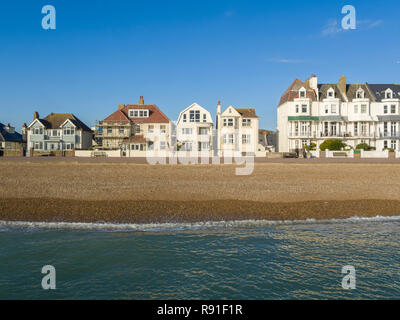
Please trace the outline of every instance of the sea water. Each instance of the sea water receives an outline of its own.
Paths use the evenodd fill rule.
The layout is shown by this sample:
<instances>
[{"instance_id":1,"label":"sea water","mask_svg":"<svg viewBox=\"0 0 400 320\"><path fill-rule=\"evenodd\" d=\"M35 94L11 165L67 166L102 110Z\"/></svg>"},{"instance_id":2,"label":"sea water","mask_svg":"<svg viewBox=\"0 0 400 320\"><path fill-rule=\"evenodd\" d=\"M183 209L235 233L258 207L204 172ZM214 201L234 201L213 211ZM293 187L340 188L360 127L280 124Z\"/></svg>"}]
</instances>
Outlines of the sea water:
<instances>
[{"instance_id":1,"label":"sea water","mask_svg":"<svg viewBox=\"0 0 400 320\"><path fill-rule=\"evenodd\" d=\"M107 224L0 222L0 299L396 299L400 298L400 217L388 218L375 218L320 221L252 221L210 222L190 224ZM44 265L53 265L56 271L56 290L43 290L41 283L44 276L41 272ZM347 290L342 288L342 268L349 265L354 266L356 288Z\"/></svg>"}]
</instances>

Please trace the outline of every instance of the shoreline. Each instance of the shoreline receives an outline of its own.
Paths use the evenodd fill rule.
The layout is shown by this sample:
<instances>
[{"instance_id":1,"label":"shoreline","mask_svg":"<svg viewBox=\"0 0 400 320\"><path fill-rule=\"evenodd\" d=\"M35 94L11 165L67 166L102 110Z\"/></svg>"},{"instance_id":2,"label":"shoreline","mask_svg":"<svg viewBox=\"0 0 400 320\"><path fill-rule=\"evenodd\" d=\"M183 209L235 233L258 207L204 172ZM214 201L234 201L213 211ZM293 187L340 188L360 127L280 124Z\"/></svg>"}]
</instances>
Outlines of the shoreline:
<instances>
[{"instance_id":1,"label":"shoreline","mask_svg":"<svg viewBox=\"0 0 400 320\"><path fill-rule=\"evenodd\" d=\"M353 217L365 218L380 216L390 217L395 216L400 216L400 200L342 200L290 202L268 202L237 200L177 201L151 200L84 200L45 198L7 198L0 200L0 221L59 222L94 223L134 223L138 224L159 223L185 223L231 221L251 220L288 221L294 220L298 221L310 219L321 220L354 218Z\"/></svg>"}]
</instances>

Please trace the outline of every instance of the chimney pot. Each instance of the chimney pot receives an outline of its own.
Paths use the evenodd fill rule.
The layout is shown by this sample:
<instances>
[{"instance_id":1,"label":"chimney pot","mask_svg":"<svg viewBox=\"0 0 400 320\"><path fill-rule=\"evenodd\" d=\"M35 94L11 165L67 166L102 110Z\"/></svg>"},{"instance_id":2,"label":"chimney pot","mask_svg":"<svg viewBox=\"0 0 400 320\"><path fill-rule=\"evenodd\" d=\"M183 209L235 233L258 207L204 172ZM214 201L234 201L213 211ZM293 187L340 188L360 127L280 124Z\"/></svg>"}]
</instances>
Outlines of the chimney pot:
<instances>
[{"instance_id":1,"label":"chimney pot","mask_svg":"<svg viewBox=\"0 0 400 320\"><path fill-rule=\"evenodd\" d=\"M143 105L144 104L144 100L143 96L140 96L139 101L139 105Z\"/></svg>"},{"instance_id":2,"label":"chimney pot","mask_svg":"<svg viewBox=\"0 0 400 320\"><path fill-rule=\"evenodd\" d=\"M39 119L39 113L36 111L35 113L34 111L33 120L38 119Z\"/></svg>"}]
</instances>

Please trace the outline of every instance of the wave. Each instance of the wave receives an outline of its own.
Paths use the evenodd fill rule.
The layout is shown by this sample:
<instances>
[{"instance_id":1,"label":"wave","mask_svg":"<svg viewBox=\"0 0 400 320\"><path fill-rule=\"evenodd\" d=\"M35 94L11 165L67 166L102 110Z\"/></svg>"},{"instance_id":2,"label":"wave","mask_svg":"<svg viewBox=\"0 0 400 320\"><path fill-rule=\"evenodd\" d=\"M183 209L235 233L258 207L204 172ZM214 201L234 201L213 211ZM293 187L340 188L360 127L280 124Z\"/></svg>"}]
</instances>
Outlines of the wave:
<instances>
[{"instance_id":1,"label":"wave","mask_svg":"<svg viewBox=\"0 0 400 320\"><path fill-rule=\"evenodd\" d=\"M377 216L373 217L353 217L342 219L333 219L319 220L315 219L299 220L243 220L221 221L211 221L188 223L149 223L145 224L135 223L89 223L67 222L40 222L18 221L0 221L0 233L11 229L17 228L34 229L62 229L85 230L120 231L158 232L167 231L202 230L225 228L223 229L246 227L257 227L275 225L310 224L343 223L341 222L357 223L359 222L400 221L400 216Z\"/></svg>"}]
</instances>

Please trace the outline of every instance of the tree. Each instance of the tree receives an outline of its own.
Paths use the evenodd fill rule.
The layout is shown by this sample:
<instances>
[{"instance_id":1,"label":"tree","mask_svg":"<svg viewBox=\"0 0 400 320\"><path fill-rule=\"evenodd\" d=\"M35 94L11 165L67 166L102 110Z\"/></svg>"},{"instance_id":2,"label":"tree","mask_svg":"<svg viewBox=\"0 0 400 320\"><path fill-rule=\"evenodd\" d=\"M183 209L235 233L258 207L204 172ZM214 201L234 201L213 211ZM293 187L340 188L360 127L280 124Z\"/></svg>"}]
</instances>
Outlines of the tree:
<instances>
[{"instance_id":1,"label":"tree","mask_svg":"<svg viewBox=\"0 0 400 320\"><path fill-rule=\"evenodd\" d=\"M326 149L334 151L339 151L345 148L346 144L344 143L339 139L327 139L320 145L320 149L321 151L325 151Z\"/></svg>"},{"instance_id":2,"label":"tree","mask_svg":"<svg viewBox=\"0 0 400 320\"><path fill-rule=\"evenodd\" d=\"M375 150L375 147L372 147L366 143L361 143L357 145L356 148L357 150L361 150L361 149L365 151Z\"/></svg>"}]
</instances>

